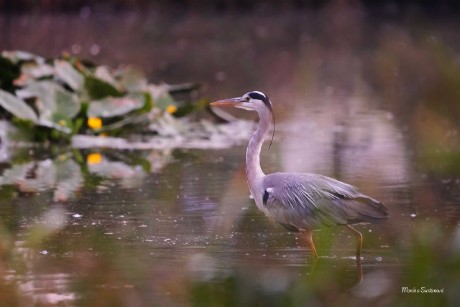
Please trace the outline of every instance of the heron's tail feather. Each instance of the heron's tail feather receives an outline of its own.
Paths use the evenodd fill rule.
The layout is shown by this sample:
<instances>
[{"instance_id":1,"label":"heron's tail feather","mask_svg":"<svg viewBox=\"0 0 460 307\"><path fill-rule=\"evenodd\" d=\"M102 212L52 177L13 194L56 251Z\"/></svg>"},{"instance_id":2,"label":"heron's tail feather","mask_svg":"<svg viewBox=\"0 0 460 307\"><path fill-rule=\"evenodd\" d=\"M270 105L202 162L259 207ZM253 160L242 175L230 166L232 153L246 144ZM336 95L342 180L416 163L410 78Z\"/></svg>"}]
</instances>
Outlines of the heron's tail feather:
<instances>
[{"instance_id":1,"label":"heron's tail feather","mask_svg":"<svg viewBox=\"0 0 460 307\"><path fill-rule=\"evenodd\" d=\"M350 211L348 215L350 217L347 221L349 224L363 222L376 223L380 222L388 218L389 214L387 207L379 201L363 195L352 199L347 200L347 211Z\"/></svg>"}]
</instances>

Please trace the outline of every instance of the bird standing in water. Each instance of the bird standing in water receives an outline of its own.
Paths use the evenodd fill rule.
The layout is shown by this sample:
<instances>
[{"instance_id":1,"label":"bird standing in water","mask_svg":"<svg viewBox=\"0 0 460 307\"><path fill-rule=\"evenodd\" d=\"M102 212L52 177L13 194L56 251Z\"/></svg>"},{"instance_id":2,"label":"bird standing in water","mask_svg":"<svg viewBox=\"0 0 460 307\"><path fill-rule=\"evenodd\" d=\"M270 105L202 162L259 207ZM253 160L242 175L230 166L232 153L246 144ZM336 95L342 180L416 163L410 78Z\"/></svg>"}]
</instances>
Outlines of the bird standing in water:
<instances>
[{"instance_id":1,"label":"bird standing in water","mask_svg":"<svg viewBox=\"0 0 460 307\"><path fill-rule=\"evenodd\" d=\"M266 175L262 170L260 164L260 154L262 146L270 127L270 123L273 118L272 104L267 95L258 91L251 91L240 97L221 100L211 103L212 106L230 106L255 111L259 114L259 121L258 126L251 138L246 153L246 175L250 191L255 200L257 207L269 217L279 223L289 231L304 233L312 254L316 259L318 255L312 237L312 231L326 226L345 225L357 239L357 259L360 258L362 246L362 234L350 225L365 222L375 223L389 216L386 206L374 199L359 192L355 187L337 180L322 175L307 173L288 173L278 172Z\"/></svg>"}]
</instances>

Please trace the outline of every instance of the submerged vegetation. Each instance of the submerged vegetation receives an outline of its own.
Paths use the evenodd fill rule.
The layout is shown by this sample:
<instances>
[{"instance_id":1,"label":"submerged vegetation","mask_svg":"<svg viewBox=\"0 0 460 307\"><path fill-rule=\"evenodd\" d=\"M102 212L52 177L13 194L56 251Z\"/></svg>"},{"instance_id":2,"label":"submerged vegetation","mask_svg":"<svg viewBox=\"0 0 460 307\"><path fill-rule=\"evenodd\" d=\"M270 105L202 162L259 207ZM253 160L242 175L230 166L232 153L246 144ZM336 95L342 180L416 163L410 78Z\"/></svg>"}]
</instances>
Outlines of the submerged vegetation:
<instances>
[{"instance_id":1,"label":"submerged vegetation","mask_svg":"<svg viewBox=\"0 0 460 307\"><path fill-rule=\"evenodd\" d=\"M37 55L21 51L3 51L0 56L0 118L10 120L29 140L38 141L49 140L53 141L68 140L74 135L79 134L109 136L124 136L137 132L162 135L170 133L171 129L165 122L171 123L174 119L204 109L207 104L205 100L196 100L195 95L200 86L196 84L171 85L165 84L150 84L141 70L130 66L121 66L115 69L104 66L98 66L67 54L55 59L45 59Z\"/></svg>"}]
</instances>

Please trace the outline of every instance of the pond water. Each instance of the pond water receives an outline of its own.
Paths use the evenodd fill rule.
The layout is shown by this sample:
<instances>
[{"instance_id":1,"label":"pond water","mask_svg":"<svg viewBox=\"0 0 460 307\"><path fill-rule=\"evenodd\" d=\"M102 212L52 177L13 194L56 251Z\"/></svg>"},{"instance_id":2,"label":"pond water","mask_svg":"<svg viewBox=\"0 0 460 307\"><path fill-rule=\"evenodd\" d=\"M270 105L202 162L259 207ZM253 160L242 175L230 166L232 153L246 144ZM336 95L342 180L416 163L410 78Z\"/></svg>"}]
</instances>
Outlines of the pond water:
<instances>
[{"instance_id":1,"label":"pond water","mask_svg":"<svg viewBox=\"0 0 460 307\"><path fill-rule=\"evenodd\" d=\"M26 162L20 160L21 151L11 151L11 161L2 163L1 211L2 267L4 277L1 291L4 298L22 305L36 304L51 305L135 305L302 305L307 302L335 304L343 301L351 304L374 301L400 300L401 287L424 287L454 291L442 278L420 278L425 284L418 285L417 270L429 265L439 265L434 248L446 253L438 239L458 245L457 225L459 192L459 180L429 178L413 169L402 140L388 138L395 133L387 115L380 122L377 111L371 125L359 126L355 117L353 127L340 132L348 136L337 159L337 148L331 145L326 132L337 135L337 129L326 129L322 138L305 140L293 127L308 131L311 124L279 124L276 142L271 149L265 148L262 158L266 169L309 170L346 180L387 204L391 213L390 220L380 225L362 225L357 228L365 235L363 256L360 266L355 261L355 240L344 228L324 229L315 233L320 259L314 260L300 237L271 222L260 213L249 196L244 173L245 144L219 150L189 149L134 151L120 151L95 149L58 151L53 156L38 149L26 149L33 158ZM431 299L445 301L445 295L430 294ZM412 254L419 249L430 255ZM393 162L387 165L380 163L389 159ZM415 266L415 272L409 271L408 266ZM380 131L378 139L372 131Z\"/></svg>"},{"instance_id":2,"label":"pond water","mask_svg":"<svg viewBox=\"0 0 460 307\"><path fill-rule=\"evenodd\" d=\"M170 80L188 81L195 78L208 81L208 95L218 98L237 96L255 87L271 93L278 121L274 146L264 148L262 156L263 168L267 173L280 170L319 173L351 183L388 206L392 216L383 224L356 226L365 235L361 264L354 261L355 241L345 229L338 227L314 232L320 259L313 260L301 237L271 222L258 211L249 195L244 172L245 140L221 149L172 148L143 150L116 150L96 148L28 147L0 147L0 300L8 306L68 306L172 306L179 305L216 306L395 305L453 305L460 300L460 158L458 91L460 72L458 65L458 43L445 23L418 32L398 23L376 25L369 36L363 26L368 19L353 10L341 15L337 24L324 25L319 17L337 14L333 8L308 21L304 15L291 13L278 16L241 17L239 25L232 24L233 16L200 18L196 16L181 17L179 21L152 16L137 19L125 14L120 21L105 15L82 24L72 37L61 31L51 46L37 45L33 52L51 52L74 46L77 40L89 50L97 40L108 61L141 62L149 72ZM64 23L62 16L49 16L43 19L19 16L2 20L12 28L41 29ZM107 30L112 38L117 31L108 26L118 23L142 30L119 40L97 39L92 29ZM13 42L11 36L2 43L10 48L33 48L24 31ZM154 65L148 61L149 50L166 58ZM71 16L65 26L79 25L83 16ZM343 27L348 36L341 37L331 34ZM157 27L168 29L170 36L161 36ZM242 54L242 61L237 61L228 50ZM138 46L133 50L120 51L124 45ZM154 40L162 42L157 49L152 47ZM239 31L252 31L243 39ZM451 53L445 52L442 46L449 46ZM229 31L225 41L220 34Z\"/></svg>"}]
</instances>

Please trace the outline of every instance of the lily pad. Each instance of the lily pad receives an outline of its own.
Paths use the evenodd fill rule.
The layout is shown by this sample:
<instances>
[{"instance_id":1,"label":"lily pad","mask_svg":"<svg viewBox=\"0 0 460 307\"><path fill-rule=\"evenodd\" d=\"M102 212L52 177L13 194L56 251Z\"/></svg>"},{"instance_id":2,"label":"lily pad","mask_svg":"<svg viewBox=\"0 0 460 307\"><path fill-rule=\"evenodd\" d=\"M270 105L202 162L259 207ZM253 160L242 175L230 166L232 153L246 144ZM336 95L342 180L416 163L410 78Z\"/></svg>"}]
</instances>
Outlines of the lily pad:
<instances>
[{"instance_id":1,"label":"lily pad","mask_svg":"<svg viewBox=\"0 0 460 307\"><path fill-rule=\"evenodd\" d=\"M20 119L29 120L33 122L37 122L37 116L33 109L22 100L11 94L5 91L0 90L0 105L6 110L15 116Z\"/></svg>"},{"instance_id":2,"label":"lily pad","mask_svg":"<svg viewBox=\"0 0 460 307\"><path fill-rule=\"evenodd\" d=\"M37 55L28 52L20 51L3 51L1 55L5 58L8 58L12 63L16 64L23 61L34 61L38 63L44 63L45 59Z\"/></svg>"},{"instance_id":3,"label":"lily pad","mask_svg":"<svg viewBox=\"0 0 460 307\"><path fill-rule=\"evenodd\" d=\"M15 86L20 87L26 86L26 85L31 83L36 82L36 80L40 78L51 77L54 73L54 68L51 66L45 63L40 64L36 62L26 62L21 65L21 74L13 82Z\"/></svg>"},{"instance_id":4,"label":"lily pad","mask_svg":"<svg viewBox=\"0 0 460 307\"><path fill-rule=\"evenodd\" d=\"M104 99L92 101L89 105L88 112L88 117L101 117L105 118L123 115L135 110L139 109L143 107L145 103L145 99L144 94L138 93L134 94L130 94L123 97L108 97Z\"/></svg>"},{"instance_id":5,"label":"lily pad","mask_svg":"<svg viewBox=\"0 0 460 307\"><path fill-rule=\"evenodd\" d=\"M45 77L52 76L54 72L54 70L52 66L45 63L41 64L34 62L30 62L28 63L24 63L21 67L21 72L29 75L33 78L41 78Z\"/></svg>"},{"instance_id":6,"label":"lily pad","mask_svg":"<svg viewBox=\"0 0 460 307\"><path fill-rule=\"evenodd\" d=\"M119 85L109 68L105 66L99 66L97 67L96 68L94 74L97 78L111 85L118 90L120 89L120 83Z\"/></svg>"},{"instance_id":7,"label":"lily pad","mask_svg":"<svg viewBox=\"0 0 460 307\"><path fill-rule=\"evenodd\" d=\"M119 97L124 94L111 84L95 76L85 76L85 87L89 95L93 99L100 99L108 97L108 96Z\"/></svg>"},{"instance_id":8,"label":"lily pad","mask_svg":"<svg viewBox=\"0 0 460 307\"><path fill-rule=\"evenodd\" d=\"M79 91L83 88L84 82L84 78L69 62L61 60L55 60L54 64L56 76L62 80L71 88L75 91Z\"/></svg>"},{"instance_id":9,"label":"lily pad","mask_svg":"<svg viewBox=\"0 0 460 307\"><path fill-rule=\"evenodd\" d=\"M147 89L153 100L153 102L154 106L162 110L166 110L167 107L171 105L176 105L176 103L173 97L169 94L168 87L167 85L158 85L160 86L153 85L149 85Z\"/></svg>"},{"instance_id":10,"label":"lily pad","mask_svg":"<svg viewBox=\"0 0 460 307\"><path fill-rule=\"evenodd\" d=\"M81 105L76 95L66 90L61 86L50 81L38 81L27 86L23 89L16 92L19 98L29 98L33 97L37 98L36 105L39 112L39 117L42 123L51 122L56 124L63 120L65 121L73 119L79 112Z\"/></svg>"},{"instance_id":11,"label":"lily pad","mask_svg":"<svg viewBox=\"0 0 460 307\"><path fill-rule=\"evenodd\" d=\"M38 125L50 128L69 134L72 132L72 129L66 126L67 124L67 122L63 120L57 123L44 119L39 119L37 123Z\"/></svg>"}]
</instances>

